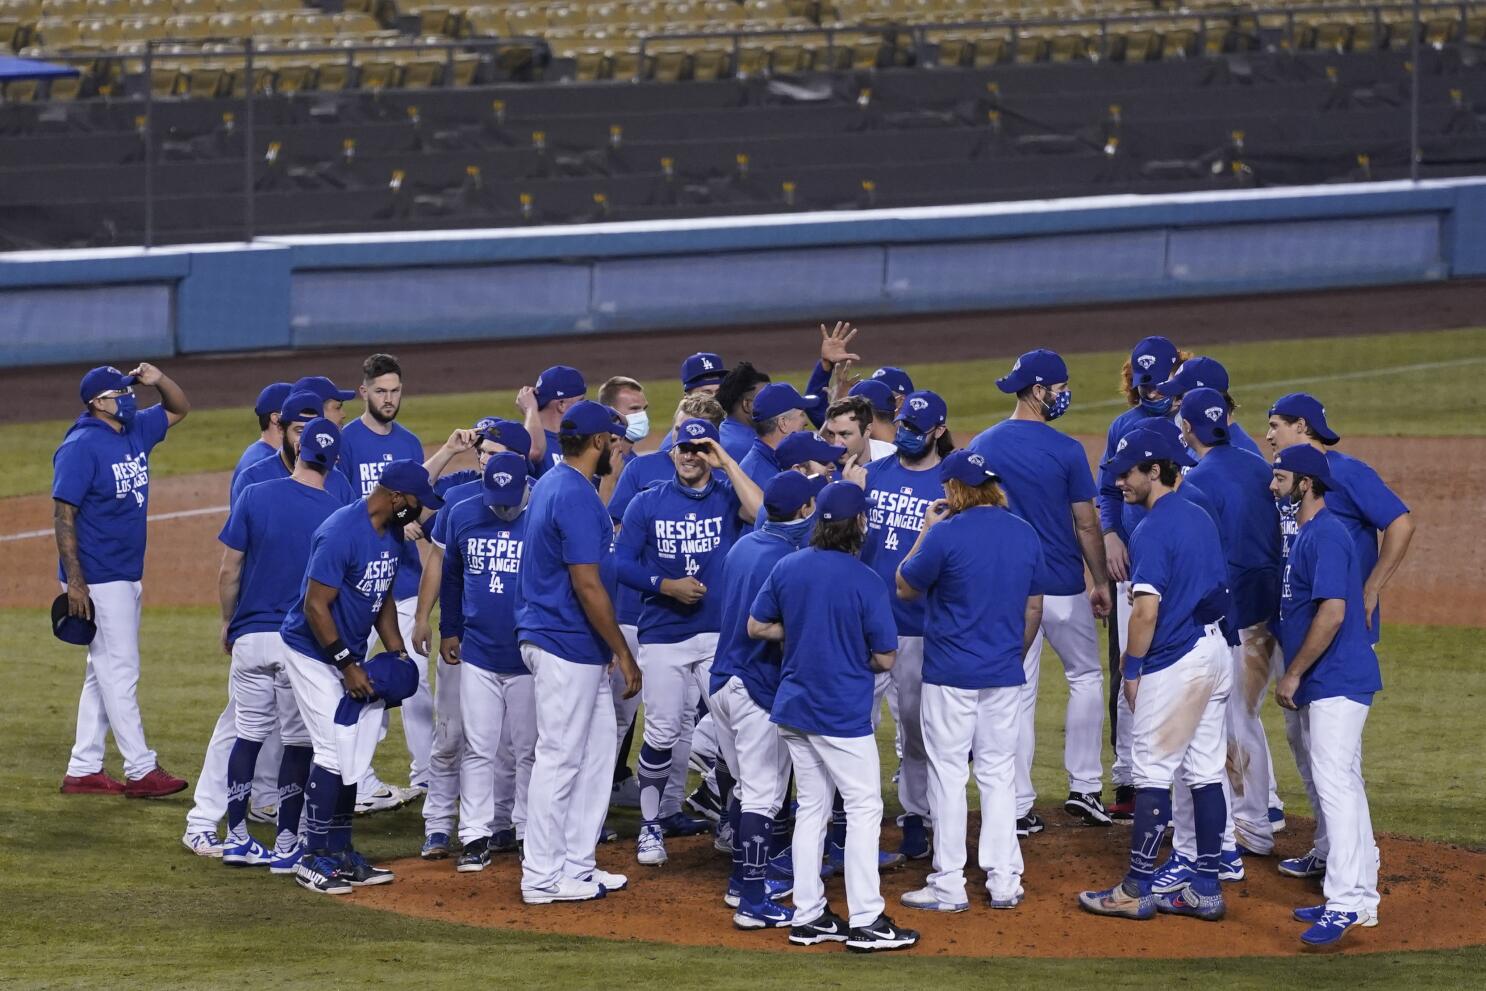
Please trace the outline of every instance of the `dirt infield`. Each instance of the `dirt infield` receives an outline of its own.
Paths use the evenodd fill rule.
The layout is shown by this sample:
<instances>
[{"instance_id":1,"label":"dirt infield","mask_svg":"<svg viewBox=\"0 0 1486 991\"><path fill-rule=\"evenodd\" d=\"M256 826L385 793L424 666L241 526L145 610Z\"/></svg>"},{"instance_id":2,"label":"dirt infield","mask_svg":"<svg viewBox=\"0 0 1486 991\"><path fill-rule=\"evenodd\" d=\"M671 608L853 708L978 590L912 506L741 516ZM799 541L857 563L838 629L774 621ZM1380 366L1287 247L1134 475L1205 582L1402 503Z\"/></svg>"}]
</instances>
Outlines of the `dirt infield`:
<instances>
[{"instance_id":1,"label":"dirt infield","mask_svg":"<svg viewBox=\"0 0 1486 991\"><path fill-rule=\"evenodd\" d=\"M1248 880L1224 886L1229 916L1219 925L1166 916L1142 924L1092 916L1076 907L1077 891L1114 882L1123 875L1129 833L1125 827L1104 830L1066 824L1060 811L1049 811L1047 831L1024 841L1026 901L1012 913L987 909L979 870L968 871L973 909L958 915L938 915L902 908L899 895L922 884L927 867L919 864L883 875L883 893L895 921L921 930L924 940L913 953L963 957L1150 958L1288 956L1311 952L1375 953L1460 947L1486 943L1486 854L1400 837L1379 837L1382 860L1380 926L1356 930L1329 951L1306 950L1297 938L1303 926L1290 919L1291 908L1321 903L1320 884L1279 876L1273 858L1247 857ZM514 855L499 858L481 874L456 874L450 862L400 861L393 865L399 879L393 885L357 891L354 904L425 918L493 928L696 946L840 954L838 945L803 950L788 946L783 932L739 932L721 900L729 864L711 848L710 837L668 841L670 862L662 868L638 868L628 841L599 848L602 867L629 874L632 889L591 904L526 907L519 899L519 867ZM1289 857L1307 851L1312 823L1294 819L1280 838L1280 849ZM828 899L838 912L846 910L843 883L836 878L827 884ZM883 843L896 846L896 830L887 828Z\"/></svg>"}]
</instances>

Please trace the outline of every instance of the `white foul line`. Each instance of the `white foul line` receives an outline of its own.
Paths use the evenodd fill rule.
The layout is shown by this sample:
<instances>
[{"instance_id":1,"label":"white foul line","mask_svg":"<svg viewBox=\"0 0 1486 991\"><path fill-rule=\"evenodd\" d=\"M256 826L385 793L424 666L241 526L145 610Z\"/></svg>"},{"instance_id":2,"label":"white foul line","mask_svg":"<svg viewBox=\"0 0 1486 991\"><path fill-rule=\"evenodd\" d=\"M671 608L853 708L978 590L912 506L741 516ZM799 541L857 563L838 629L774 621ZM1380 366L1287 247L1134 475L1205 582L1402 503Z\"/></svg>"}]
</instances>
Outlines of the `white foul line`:
<instances>
[{"instance_id":1,"label":"white foul line","mask_svg":"<svg viewBox=\"0 0 1486 991\"><path fill-rule=\"evenodd\" d=\"M148 516L147 521L152 522L163 521L215 514L226 513L230 507L226 505L178 511ZM21 532L14 534L0 535L0 542L5 542L53 536L54 532L52 528Z\"/></svg>"}]
</instances>

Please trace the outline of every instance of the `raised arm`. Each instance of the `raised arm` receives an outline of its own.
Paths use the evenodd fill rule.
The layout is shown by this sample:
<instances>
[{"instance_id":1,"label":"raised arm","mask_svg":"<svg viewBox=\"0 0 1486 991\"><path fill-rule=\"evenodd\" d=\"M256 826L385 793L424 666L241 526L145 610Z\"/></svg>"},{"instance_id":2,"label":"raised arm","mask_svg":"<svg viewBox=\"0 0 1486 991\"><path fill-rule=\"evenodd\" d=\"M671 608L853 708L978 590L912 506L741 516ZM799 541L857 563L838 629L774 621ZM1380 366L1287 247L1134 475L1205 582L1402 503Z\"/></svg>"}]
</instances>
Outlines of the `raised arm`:
<instances>
[{"instance_id":1,"label":"raised arm","mask_svg":"<svg viewBox=\"0 0 1486 991\"><path fill-rule=\"evenodd\" d=\"M531 445L528 457L531 464L535 466L542 464L546 454L546 435L541 423L534 387L524 386L518 391L515 402L518 409L522 414L522 422L530 437Z\"/></svg>"},{"instance_id":2,"label":"raised arm","mask_svg":"<svg viewBox=\"0 0 1486 991\"><path fill-rule=\"evenodd\" d=\"M128 373L141 384L155 388L158 392L167 417L167 425L173 426L185 418L189 413L191 408L189 400L181 387L172 379L151 363L142 363Z\"/></svg>"}]
</instances>

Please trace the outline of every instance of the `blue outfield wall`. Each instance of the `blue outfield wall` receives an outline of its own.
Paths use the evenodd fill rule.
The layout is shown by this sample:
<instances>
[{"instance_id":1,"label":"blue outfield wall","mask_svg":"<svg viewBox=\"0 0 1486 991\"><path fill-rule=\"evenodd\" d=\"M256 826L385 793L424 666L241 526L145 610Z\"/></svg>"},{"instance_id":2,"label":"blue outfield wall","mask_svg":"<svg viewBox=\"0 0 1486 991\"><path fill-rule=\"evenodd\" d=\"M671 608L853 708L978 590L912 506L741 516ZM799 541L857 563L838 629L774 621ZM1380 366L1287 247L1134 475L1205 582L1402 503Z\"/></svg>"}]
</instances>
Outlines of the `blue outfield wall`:
<instances>
[{"instance_id":1,"label":"blue outfield wall","mask_svg":"<svg viewBox=\"0 0 1486 991\"><path fill-rule=\"evenodd\" d=\"M1072 304L1435 281L1486 275L1486 178L1145 196L1130 195L965 206L515 229L266 238L247 244L0 253L0 359L10 365L334 345L484 339L906 313Z\"/></svg>"}]
</instances>

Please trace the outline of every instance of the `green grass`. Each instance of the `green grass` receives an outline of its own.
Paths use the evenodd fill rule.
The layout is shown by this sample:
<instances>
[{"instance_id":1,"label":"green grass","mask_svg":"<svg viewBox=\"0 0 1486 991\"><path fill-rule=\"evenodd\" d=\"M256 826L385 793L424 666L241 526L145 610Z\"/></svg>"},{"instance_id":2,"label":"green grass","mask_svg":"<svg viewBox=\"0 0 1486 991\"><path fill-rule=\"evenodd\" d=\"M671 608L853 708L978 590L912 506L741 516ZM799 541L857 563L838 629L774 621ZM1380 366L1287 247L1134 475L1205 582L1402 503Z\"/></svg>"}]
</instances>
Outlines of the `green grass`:
<instances>
[{"instance_id":1,"label":"green grass","mask_svg":"<svg viewBox=\"0 0 1486 991\"><path fill-rule=\"evenodd\" d=\"M865 963L840 954L791 956L533 935L404 918L305 895L290 884L232 871L186 854L179 843L186 797L153 803L59 796L56 789L72 737L83 653L50 639L38 610L0 610L0 643L12 645L8 696L0 714L6 758L0 765L0 962L0 987L208 988L256 984L286 989L351 987L365 982L386 988L462 987L499 978L517 988L588 987L634 979L665 988L743 989L845 987L861 991L933 984L951 987L982 985L989 965L1007 986L1034 989L1108 984L1131 978L1131 963L1105 960L961 960L905 956ZM1486 775L1479 762L1481 735L1477 713L1486 693L1486 674L1477 661L1478 630L1390 626L1385 641L1385 690L1367 727L1369 795L1378 829L1486 848ZM166 766L195 779L203 747L223 699L226 664L215 647L212 609L146 610L142 634L146 658L140 694L149 736ZM1318 989L1479 987L1486 947L1460 951L1314 958L1141 962L1140 977L1174 982L1200 972L1206 985L1255 989L1296 984ZM1066 693L1059 665L1049 657L1043 665L1042 740L1034 778L1045 799L1063 791L1056 727ZM410 855L422 832L417 812L405 810L357 822L358 844L376 859ZM1283 791L1295 812L1307 813L1276 719L1271 727ZM395 746L378 763L389 780L398 780Z\"/></svg>"},{"instance_id":2,"label":"green grass","mask_svg":"<svg viewBox=\"0 0 1486 991\"><path fill-rule=\"evenodd\" d=\"M1252 434L1262 435L1267 403L1289 391L1313 391L1326 401L1331 423L1345 436L1480 436L1486 423L1486 398L1476 384L1486 364L1486 328L1425 333L1220 345L1207 350L1228 367L1242 421ZM195 411L151 457L154 477L230 469L256 431L252 416L244 408ZM963 440L1006 414L1009 402L993 384L1009 368L1011 356L995 356L979 361L933 364L907 363L918 385L941 392L950 407L952 428ZM1102 434L1125 403L1117 395L1119 369L1126 351L1068 355L1075 404L1058 425L1069 433ZM0 497L45 492L52 481L50 457L67 425L63 420L0 427L0 461L10 468L0 479ZM514 382L507 391L410 396L402 422L430 444L486 414L513 415ZM648 385L654 420L663 426L679 397L679 386L669 378ZM808 372L773 373L803 386ZM873 362L870 340L864 347L866 362Z\"/></svg>"}]
</instances>

